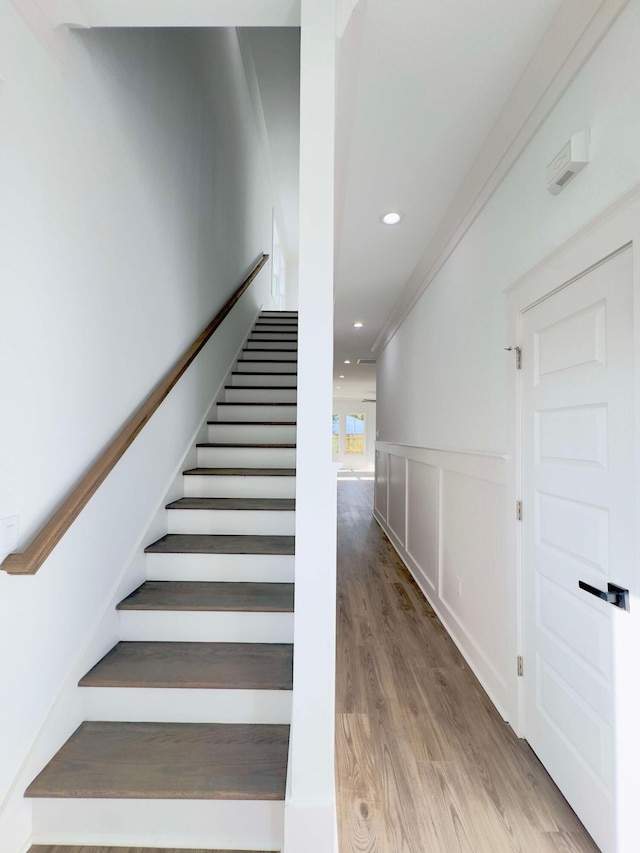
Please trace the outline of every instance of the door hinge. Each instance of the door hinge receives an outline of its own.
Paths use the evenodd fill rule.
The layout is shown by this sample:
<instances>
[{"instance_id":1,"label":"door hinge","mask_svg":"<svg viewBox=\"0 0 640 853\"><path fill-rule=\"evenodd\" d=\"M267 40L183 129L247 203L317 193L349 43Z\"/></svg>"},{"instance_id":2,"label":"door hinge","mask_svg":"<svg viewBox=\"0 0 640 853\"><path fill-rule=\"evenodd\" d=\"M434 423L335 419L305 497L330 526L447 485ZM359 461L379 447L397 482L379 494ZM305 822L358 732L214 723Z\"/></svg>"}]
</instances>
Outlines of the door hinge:
<instances>
[{"instance_id":1,"label":"door hinge","mask_svg":"<svg viewBox=\"0 0 640 853\"><path fill-rule=\"evenodd\" d=\"M523 656L518 656L517 659L517 675L522 678L524 671L523 660Z\"/></svg>"},{"instance_id":2,"label":"door hinge","mask_svg":"<svg viewBox=\"0 0 640 853\"><path fill-rule=\"evenodd\" d=\"M519 370L522 368L522 349L518 346L511 346L503 348L507 351L514 351L516 355L516 369Z\"/></svg>"},{"instance_id":3,"label":"door hinge","mask_svg":"<svg viewBox=\"0 0 640 853\"><path fill-rule=\"evenodd\" d=\"M522 521L522 501L518 500L517 502L516 500L516 517L518 521Z\"/></svg>"}]
</instances>

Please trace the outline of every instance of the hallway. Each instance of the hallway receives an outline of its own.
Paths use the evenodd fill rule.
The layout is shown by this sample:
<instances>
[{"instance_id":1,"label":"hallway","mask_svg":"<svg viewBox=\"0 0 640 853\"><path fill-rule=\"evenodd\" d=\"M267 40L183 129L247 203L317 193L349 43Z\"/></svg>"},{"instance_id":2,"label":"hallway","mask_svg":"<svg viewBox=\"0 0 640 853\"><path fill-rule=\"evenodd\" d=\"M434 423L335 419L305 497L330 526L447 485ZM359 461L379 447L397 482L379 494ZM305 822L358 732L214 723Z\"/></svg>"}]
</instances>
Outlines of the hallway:
<instances>
[{"instance_id":1,"label":"hallway","mask_svg":"<svg viewBox=\"0 0 640 853\"><path fill-rule=\"evenodd\" d=\"M597 853L597 848L527 744L515 737L494 708L372 516L373 484L369 474L341 471L338 480L338 599L336 745L338 822L341 853Z\"/></svg>"}]
</instances>

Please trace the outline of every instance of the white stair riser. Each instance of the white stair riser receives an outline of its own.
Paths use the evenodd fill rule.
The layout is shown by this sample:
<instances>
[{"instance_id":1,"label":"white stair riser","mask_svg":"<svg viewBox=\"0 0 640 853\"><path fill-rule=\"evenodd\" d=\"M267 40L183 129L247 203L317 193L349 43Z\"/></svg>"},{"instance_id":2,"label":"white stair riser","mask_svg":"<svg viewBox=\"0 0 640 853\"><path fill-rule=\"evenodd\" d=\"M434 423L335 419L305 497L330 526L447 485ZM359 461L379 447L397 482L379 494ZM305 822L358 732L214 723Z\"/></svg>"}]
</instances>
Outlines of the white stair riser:
<instances>
[{"instance_id":1,"label":"white stair riser","mask_svg":"<svg viewBox=\"0 0 640 853\"><path fill-rule=\"evenodd\" d=\"M32 843L45 845L118 846L129 848L188 847L194 849L260 850L281 851L284 828L284 803L279 801L93 799L70 798L33 799L33 826Z\"/></svg>"},{"instance_id":2,"label":"white stair riser","mask_svg":"<svg viewBox=\"0 0 640 853\"><path fill-rule=\"evenodd\" d=\"M209 442L252 443L296 443L296 425L290 426L245 423L241 425L220 423L208 424L208 438Z\"/></svg>"},{"instance_id":3,"label":"white stair riser","mask_svg":"<svg viewBox=\"0 0 640 853\"><path fill-rule=\"evenodd\" d=\"M296 450L292 448L267 448L197 447L197 454L198 467L220 467L227 468L246 467L269 468L294 468L296 463Z\"/></svg>"},{"instance_id":4,"label":"white stair riser","mask_svg":"<svg viewBox=\"0 0 640 853\"><path fill-rule=\"evenodd\" d=\"M237 375L237 373L231 376L230 383L233 387L256 386L261 386L267 388L271 386L281 386L285 385L295 388L297 384L297 374L279 374L275 376L261 373Z\"/></svg>"},{"instance_id":5,"label":"white stair riser","mask_svg":"<svg viewBox=\"0 0 640 853\"><path fill-rule=\"evenodd\" d=\"M208 554L173 554L151 553L146 555L146 575L149 580L170 580L216 582L255 582L288 583L294 582L295 570L295 557L291 555L256 555L234 554L230 555Z\"/></svg>"},{"instance_id":6,"label":"white stair riser","mask_svg":"<svg viewBox=\"0 0 640 853\"><path fill-rule=\"evenodd\" d=\"M192 475L184 477L184 496L189 497L282 497L295 498L295 477L289 476L274 477L266 476L228 476L206 475Z\"/></svg>"},{"instance_id":7,"label":"white stair riser","mask_svg":"<svg viewBox=\"0 0 640 853\"><path fill-rule=\"evenodd\" d=\"M84 701L85 714L84 719L91 721L124 722L234 723L261 724L289 724L291 717L292 692L287 690L208 689L87 687L81 689L81 696Z\"/></svg>"},{"instance_id":8,"label":"white stair riser","mask_svg":"<svg viewBox=\"0 0 640 853\"><path fill-rule=\"evenodd\" d=\"M270 363L274 361L283 361L290 365L288 369L294 369L297 362L297 350L292 350L270 349L263 346L259 348L249 347L244 349L240 360L248 360L254 364L258 361Z\"/></svg>"},{"instance_id":9,"label":"white stair riser","mask_svg":"<svg viewBox=\"0 0 640 853\"><path fill-rule=\"evenodd\" d=\"M295 535L295 512L289 511L213 510L168 510L168 533L203 534L275 535Z\"/></svg>"},{"instance_id":10,"label":"white stair riser","mask_svg":"<svg viewBox=\"0 0 640 853\"><path fill-rule=\"evenodd\" d=\"M268 351L272 350L276 351L285 350L295 352L298 346L297 341L259 340L248 339L244 347L249 350L263 350Z\"/></svg>"},{"instance_id":11,"label":"white stair riser","mask_svg":"<svg viewBox=\"0 0 640 853\"><path fill-rule=\"evenodd\" d=\"M259 326L254 327L252 334L259 334L265 332L273 333L276 332L283 332L288 333L292 332L297 333L298 329L298 324L295 322L287 322L289 323L282 322L262 321Z\"/></svg>"},{"instance_id":12,"label":"white stair riser","mask_svg":"<svg viewBox=\"0 0 640 853\"><path fill-rule=\"evenodd\" d=\"M241 359L237 361L235 369L241 373L284 373L295 372L297 368L297 363L279 359L277 361L261 360L245 360Z\"/></svg>"},{"instance_id":13,"label":"white stair riser","mask_svg":"<svg viewBox=\"0 0 640 853\"><path fill-rule=\"evenodd\" d=\"M225 389L225 401L230 402L296 402L297 394L296 388L272 388L268 387L252 388L243 388L234 387Z\"/></svg>"},{"instance_id":14,"label":"white stair riser","mask_svg":"<svg viewBox=\"0 0 640 853\"><path fill-rule=\"evenodd\" d=\"M297 340L298 336L297 329L288 329L281 331L270 329L256 329L254 328L249 336L249 339L254 340L282 340L286 341Z\"/></svg>"},{"instance_id":15,"label":"white stair riser","mask_svg":"<svg viewBox=\"0 0 640 853\"><path fill-rule=\"evenodd\" d=\"M121 640L128 641L209 642L286 643L293 643L293 613L221 611L206 612L188 611L162 611L122 610L120 614Z\"/></svg>"},{"instance_id":16,"label":"white stair riser","mask_svg":"<svg viewBox=\"0 0 640 853\"><path fill-rule=\"evenodd\" d=\"M217 405L217 421L296 421L296 406L271 406L263 405L249 406L240 403L228 405Z\"/></svg>"}]
</instances>

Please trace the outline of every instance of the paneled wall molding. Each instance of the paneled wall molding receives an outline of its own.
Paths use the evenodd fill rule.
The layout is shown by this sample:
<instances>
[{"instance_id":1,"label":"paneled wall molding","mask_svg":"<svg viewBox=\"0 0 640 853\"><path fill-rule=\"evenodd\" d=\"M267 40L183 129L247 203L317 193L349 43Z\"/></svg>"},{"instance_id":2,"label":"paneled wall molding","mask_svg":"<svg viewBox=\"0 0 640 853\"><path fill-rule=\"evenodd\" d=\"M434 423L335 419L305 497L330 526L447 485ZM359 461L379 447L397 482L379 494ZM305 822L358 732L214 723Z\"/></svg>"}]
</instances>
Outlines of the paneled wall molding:
<instances>
[{"instance_id":1,"label":"paneled wall molding","mask_svg":"<svg viewBox=\"0 0 640 853\"><path fill-rule=\"evenodd\" d=\"M379 441L376 445L375 517L502 716L511 723L517 711L515 669L509 665L516 652L508 615L510 588L506 546L508 457L496 454L468 451L451 451Z\"/></svg>"},{"instance_id":2,"label":"paneled wall molding","mask_svg":"<svg viewBox=\"0 0 640 853\"><path fill-rule=\"evenodd\" d=\"M565 0L512 92L504 108L409 279L372 348L372 352L378 355L388 343L416 303L435 278L552 110L628 2L628 0Z\"/></svg>"},{"instance_id":3,"label":"paneled wall molding","mask_svg":"<svg viewBox=\"0 0 640 853\"><path fill-rule=\"evenodd\" d=\"M509 455L483 451L444 448L426 447L383 441L376 441L376 450L399 456L422 463L431 464L472 475L472 471L480 478L494 482L506 484L506 464L509 459Z\"/></svg>"}]
</instances>

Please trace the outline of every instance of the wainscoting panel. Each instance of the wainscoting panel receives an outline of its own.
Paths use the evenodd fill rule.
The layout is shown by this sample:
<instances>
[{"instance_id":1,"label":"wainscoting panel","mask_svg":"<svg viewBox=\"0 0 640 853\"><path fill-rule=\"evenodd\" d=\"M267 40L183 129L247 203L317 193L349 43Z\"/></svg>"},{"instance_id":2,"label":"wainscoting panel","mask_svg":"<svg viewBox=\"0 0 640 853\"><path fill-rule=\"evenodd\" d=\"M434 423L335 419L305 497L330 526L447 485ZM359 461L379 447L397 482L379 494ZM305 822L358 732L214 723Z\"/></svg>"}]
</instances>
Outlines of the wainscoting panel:
<instances>
[{"instance_id":1,"label":"wainscoting panel","mask_svg":"<svg viewBox=\"0 0 640 853\"><path fill-rule=\"evenodd\" d=\"M498 678L507 671L507 587L505 573L506 561L505 498L506 486L445 470L442 474L441 525L443 547L440 577L440 598L449 611L453 613L472 643Z\"/></svg>"},{"instance_id":2,"label":"wainscoting panel","mask_svg":"<svg viewBox=\"0 0 640 853\"><path fill-rule=\"evenodd\" d=\"M515 672L515 648L509 634L508 595L511 588L506 555L507 529L507 458L500 455L417 447L377 441L376 469L375 516L502 715L508 719L509 687Z\"/></svg>"},{"instance_id":3,"label":"wainscoting panel","mask_svg":"<svg viewBox=\"0 0 640 853\"><path fill-rule=\"evenodd\" d=\"M405 541L406 517L406 458L392 454L389 458L389 479L388 502L388 523L400 544L404 547Z\"/></svg>"},{"instance_id":4,"label":"wainscoting panel","mask_svg":"<svg viewBox=\"0 0 640 853\"><path fill-rule=\"evenodd\" d=\"M421 572L433 592L437 590L438 570L438 504L439 474L436 466L407 459L407 554Z\"/></svg>"},{"instance_id":5,"label":"wainscoting panel","mask_svg":"<svg viewBox=\"0 0 640 853\"><path fill-rule=\"evenodd\" d=\"M389 455L381 451L376 451L375 497L375 513L386 522L387 518L388 498L388 465Z\"/></svg>"}]
</instances>

